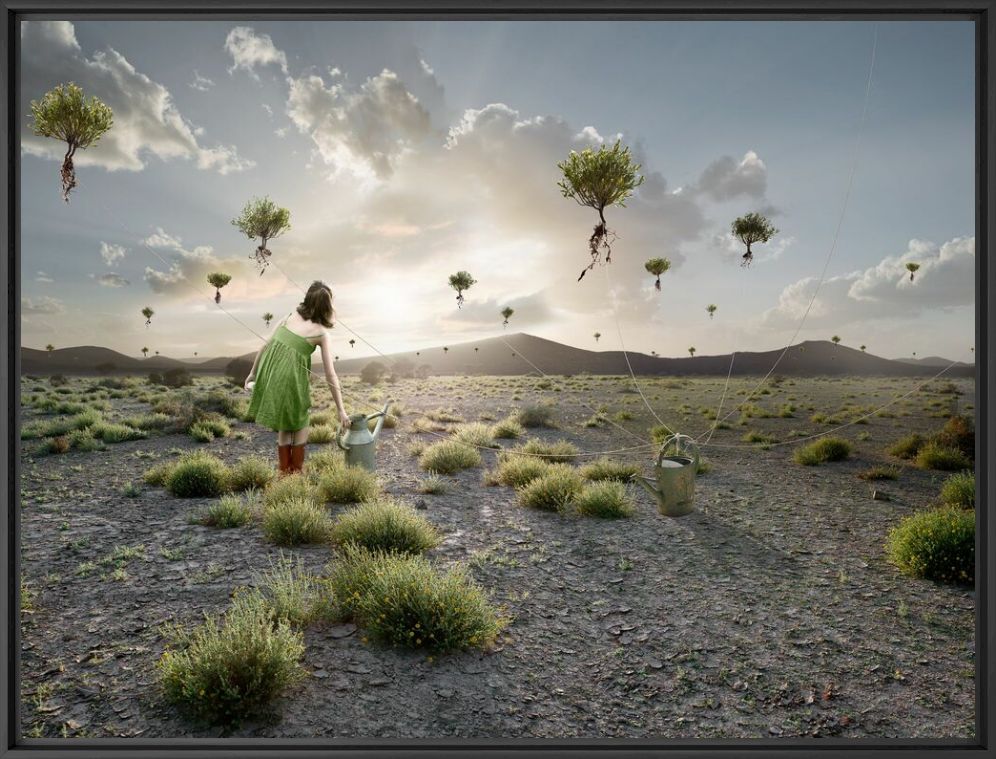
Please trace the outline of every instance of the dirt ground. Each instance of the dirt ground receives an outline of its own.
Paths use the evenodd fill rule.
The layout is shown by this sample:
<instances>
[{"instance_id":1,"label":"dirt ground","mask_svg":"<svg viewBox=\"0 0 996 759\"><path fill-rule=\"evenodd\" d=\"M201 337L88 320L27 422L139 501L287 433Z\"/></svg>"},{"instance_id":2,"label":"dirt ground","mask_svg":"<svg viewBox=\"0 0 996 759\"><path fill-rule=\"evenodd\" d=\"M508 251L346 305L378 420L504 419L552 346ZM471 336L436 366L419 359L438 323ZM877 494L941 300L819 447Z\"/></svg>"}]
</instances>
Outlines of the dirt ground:
<instances>
[{"instance_id":1,"label":"dirt ground","mask_svg":"<svg viewBox=\"0 0 996 759\"><path fill-rule=\"evenodd\" d=\"M858 404L869 411L923 382L914 378L790 379L753 402L763 410L795 405L792 417L731 417L703 451L712 469L698 479L695 513L678 519L663 518L644 491L632 488L638 512L624 520L580 519L520 508L511 489L483 484L483 470L494 465L495 453L484 453L485 465L449 478L445 494L420 495L417 484L426 476L409 450L412 441L436 439L412 428L416 410L446 409L465 420L498 419L531 402L554 401L558 428L527 431L542 440L568 439L587 453L633 446L655 423L628 378L443 377L369 389L348 380L351 397L403 401L409 409L396 428L383 431L377 461L385 490L417 505L447 537L429 556L442 564L468 562L477 581L514 619L494 650L428 657L363 642L353 625L315 625L305 631L307 679L278 704L271 719L244 725L233 735L275 737L583 737L762 738L799 736L972 738L975 732L975 594L970 588L907 579L886 562L882 543L899 518L935 503L944 473L919 470L885 454L887 445L911 431L931 432L941 426L952 396L970 413L975 388L970 380L956 380L957 396L924 389L880 415L838 432L855 444L850 460L813 467L793 463L794 444L764 449L741 440L751 430L785 441L830 429L809 417ZM24 441L22 456L22 585L30 601L22 617L22 729L28 737L184 737L222 735L186 721L157 690L155 663L163 649L162 622L193 623L227 608L233 588L248 584L281 550L265 542L257 525L221 530L189 523L209 499L178 499L142 482L143 471L183 450L206 448L230 463L252 452L275 458L273 434L252 424L232 423L235 436L200 445L184 435L158 433L91 453L37 454L35 441ZM708 429L726 378L640 379L646 398L667 423L696 436ZM335 556L328 546L290 549L317 572ZM899 480L872 483L856 476L878 463L901 466ZM129 397L111 400L110 418L149 411L148 405ZM758 378L734 378L725 407L734 409ZM622 427L582 425L601 404ZM651 451L620 456L650 464ZM49 384L26 379L24 393ZM42 417L26 407L23 421ZM73 378L73 388L96 380ZM871 499L877 487L889 500Z\"/></svg>"}]
</instances>

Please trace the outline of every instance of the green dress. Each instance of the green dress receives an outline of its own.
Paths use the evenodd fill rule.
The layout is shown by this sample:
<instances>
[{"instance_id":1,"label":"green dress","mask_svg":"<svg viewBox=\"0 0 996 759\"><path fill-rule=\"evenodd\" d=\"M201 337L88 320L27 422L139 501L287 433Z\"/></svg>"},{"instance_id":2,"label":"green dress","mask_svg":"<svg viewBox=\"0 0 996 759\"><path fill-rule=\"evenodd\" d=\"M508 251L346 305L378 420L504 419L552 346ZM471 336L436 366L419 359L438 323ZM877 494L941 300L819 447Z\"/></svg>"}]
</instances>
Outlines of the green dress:
<instances>
[{"instance_id":1,"label":"green dress","mask_svg":"<svg viewBox=\"0 0 996 759\"><path fill-rule=\"evenodd\" d=\"M296 431L308 426L310 405L310 378L311 356L316 346L291 331L281 324L261 356L247 415L258 423L276 431Z\"/></svg>"}]
</instances>

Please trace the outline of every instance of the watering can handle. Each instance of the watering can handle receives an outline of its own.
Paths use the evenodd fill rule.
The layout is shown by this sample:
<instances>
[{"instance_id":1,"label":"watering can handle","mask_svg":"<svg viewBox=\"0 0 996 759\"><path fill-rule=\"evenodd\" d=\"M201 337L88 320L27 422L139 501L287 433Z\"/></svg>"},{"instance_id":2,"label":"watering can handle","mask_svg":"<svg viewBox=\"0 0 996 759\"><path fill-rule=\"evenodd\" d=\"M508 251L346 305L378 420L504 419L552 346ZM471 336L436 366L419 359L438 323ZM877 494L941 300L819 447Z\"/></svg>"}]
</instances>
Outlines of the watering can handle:
<instances>
[{"instance_id":1,"label":"watering can handle","mask_svg":"<svg viewBox=\"0 0 996 759\"><path fill-rule=\"evenodd\" d=\"M339 432L335 439L338 447L344 451L348 451L350 447L344 444L343 439L347 430L346 428L342 428Z\"/></svg>"},{"instance_id":2,"label":"watering can handle","mask_svg":"<svg viewBox=\"0 0 996 759\"><path fill-rule=\"evenodd\" d=\"M699 449L695 441L691 436L676 433L665 440L660 449L657 463L658 467L661 465L665 452L672 443L674 444L675 452L680 454L683 446L691 448L692 458L693 464L697 473L700 462L700 454Z\"/></svg>"}]
</instances>

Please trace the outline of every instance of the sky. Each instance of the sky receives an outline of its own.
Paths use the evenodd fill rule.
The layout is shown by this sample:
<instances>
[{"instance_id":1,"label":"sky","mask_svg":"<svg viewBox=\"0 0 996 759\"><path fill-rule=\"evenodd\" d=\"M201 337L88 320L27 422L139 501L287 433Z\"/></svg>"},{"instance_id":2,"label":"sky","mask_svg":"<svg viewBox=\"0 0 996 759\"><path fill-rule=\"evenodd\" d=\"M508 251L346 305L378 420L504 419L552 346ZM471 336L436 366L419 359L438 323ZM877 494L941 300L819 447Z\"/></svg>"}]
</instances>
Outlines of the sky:
<instances>
[{"instance_id":1,"label":"sky","mask_svg":"<svg viewBox=\"0 0 996 759\"><path fill-rule=\"evenodd\" d=\"M145 347L176 358L238 355L256 349L268 332L261 314L287 315L315 278L330 284L342 323L332 331L337 354L353 357L371 353L343 324L384 353L524 332L591 349L705 355L778 348L803 339L830 339L888 357L937 355L971 361L974 342L974 31L970 21L787 22L559 21L74 21L21 22L21 179L22 345L102 345L135 356ZM615 238L611 264L597 267L577 283L597 214L560 195L558 164L573 150L611 146L617 138L629 146L645 180L623 207L605 210ZM63 143L32 134L29 102L70 80L114 109L114 126L96 145L75 154L79 185L64 204L58 182ZM260 276L249 258L255 245L230 222L250 198L266 196L291 212L291 230L270 242L274 264ZM779 231L744 269L729 223L748 210L764 212ZM477 279L459 309L447 276L461 269ZM205 276L213 270L233 275L218 309ZM658 293L643 263L654 256L672 261ZM505 329L499 312L507 305L516 311ZM156 312L149 327L139 312L147 305ZM911 283L904 263L921 264Z\"/></svg>"}]
</instances>

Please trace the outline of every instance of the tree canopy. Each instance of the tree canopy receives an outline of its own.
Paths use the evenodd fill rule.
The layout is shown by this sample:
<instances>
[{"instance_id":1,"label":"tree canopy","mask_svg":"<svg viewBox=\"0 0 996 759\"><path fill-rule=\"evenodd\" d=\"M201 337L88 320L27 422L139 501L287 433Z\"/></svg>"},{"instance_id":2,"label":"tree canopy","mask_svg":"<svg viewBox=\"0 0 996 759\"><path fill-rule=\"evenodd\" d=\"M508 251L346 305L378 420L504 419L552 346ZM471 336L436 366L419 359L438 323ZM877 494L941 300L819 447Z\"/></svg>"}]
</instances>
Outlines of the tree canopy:
<instances>
[{"instance_id":1,"label":"tree canopy","mask_svg":"<svg viewBox=\"0 0 996 759\"><path fill-rule=\"evenodd\" d=\"M253 197L244 207L240 215L230 222L251 240L259 239L260 243L252 256L262 275L268 265L272 253L267 246L269 241L290 230L290 211L277 205L267 197L259 198Z\"/></svg>"},{"instance_id":2,"label":"tree canopy","mask_svg":"<svg viewBox=\"0 0 996 759\"><path fill-rule=\"evenodd\" d=\"M753 259L752 245L758 243L767 243L778 231L763 214L750 212L734 220L731 224L731 233L746 246L746 251L743 257L742 266L749 266Z\"/></svg>"},{"instance_id":3,"label":"tree canopy","mask_svg":"<svg viewBox=\"0 0 996 759\"><path fill-rule=\"evenodd\" d=\"M660 277L670 269L671 263L669 259L659 257L650 259L645 262L645 269L651 274L656 276L655 287L657 291L661 291L661 282Z\"/></svg>"}]
</instances>

